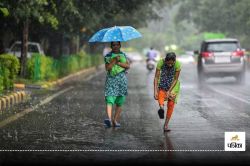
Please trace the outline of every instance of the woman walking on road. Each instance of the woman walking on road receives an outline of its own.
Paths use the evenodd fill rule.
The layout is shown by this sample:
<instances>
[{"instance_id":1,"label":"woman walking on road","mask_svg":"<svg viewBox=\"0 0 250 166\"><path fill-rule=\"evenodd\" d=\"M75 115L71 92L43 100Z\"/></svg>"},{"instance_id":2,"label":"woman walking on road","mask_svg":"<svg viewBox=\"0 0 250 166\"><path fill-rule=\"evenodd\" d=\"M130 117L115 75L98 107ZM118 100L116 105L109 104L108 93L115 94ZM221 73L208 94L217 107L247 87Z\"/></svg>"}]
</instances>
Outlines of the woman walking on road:
<instances>
[{"instance_id":1,"label":"woman walking on road","mask_svg":"<svg viewBox=\"0 0 250 166\"><path fill-rule=\"evenodd\" d=\"M178 80L181 69L181 65L179 61L176 61L176 56L174 52L169 52L171 53L167 53L165 59L162 59L158 62L155 75L154 82L154 96L155 100L158 100L159 105L160 109L158 110L158 114L161 119L164 119L164 101L167 101L167 107L165 123L163 128L164 132L170 131L168 128L168 124L169 122L174 109L174 105L176 104L180 89L180 84L179 80Z\"/></svg>"},{"instance_id":2,"label":"woman walking on road","mask_svg":"<svg viewBox=\"0 0 250 166\"><path fill-rule=\"evenodd\" d=\"M120 127L120 123L118 123L122 110L122 106L124 103L126 98L127 92L127 77L125 73L126 70L130 68L130 65L124 53L120 51L121 46L121 42L111 42L111 52L107 54L104 58L105 64L105 66L107 73L105 85L105 92L106 110L108 118L104 120L105 125L108 127L114 126L115 127ZM112 109L114 104L115 106L115 113L113 117L112 115Z\"/></svg>"}]
</instances>

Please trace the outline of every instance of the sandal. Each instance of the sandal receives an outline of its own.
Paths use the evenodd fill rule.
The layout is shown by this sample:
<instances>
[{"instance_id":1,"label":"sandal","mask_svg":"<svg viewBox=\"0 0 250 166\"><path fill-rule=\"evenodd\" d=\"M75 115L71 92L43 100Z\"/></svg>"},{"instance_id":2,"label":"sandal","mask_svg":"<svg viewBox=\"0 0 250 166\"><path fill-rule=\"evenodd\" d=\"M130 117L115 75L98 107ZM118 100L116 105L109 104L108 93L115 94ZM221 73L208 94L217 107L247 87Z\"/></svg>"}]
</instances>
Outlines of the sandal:
<instances>
[{"instance_id":1,"label":"sandal","mask_svg":"<svg viewBox=\"0 0 250 166\"><path fill-rule=\"evenodd\" d=\"M106 126L107 127L111 127L112 125L111 120L110 119L106 119L105 118L104 123Z\"/></svg>"},{"instance_id":2,"label":"sandal","mask_svg":"<svg viewBox=\"0 0 250 166\"><path fill-rule=\"evenodd\" d=\"M164 132L170 132L172 130L168 129L165 129L164 127Z\"/></svg>"},{"instance_id":3,"label":"sandal","mask_svg":"<svg viewBox=\"0 0 250 166\"><path fill-rule=\"evenodd\" d=\"M121 127L120 123L116 122L113 122L113 127Z\"/></svg>"},{"instance_id":4,"label":"sandal","mask_svg":"<svg viewBox=\"0 0 250 166\"><path fill-rule=\"evenodd\" d=\"M161 107L158 111L158 114L160 119L164 119L164 111Z\"/></svg>"}]
</instances>

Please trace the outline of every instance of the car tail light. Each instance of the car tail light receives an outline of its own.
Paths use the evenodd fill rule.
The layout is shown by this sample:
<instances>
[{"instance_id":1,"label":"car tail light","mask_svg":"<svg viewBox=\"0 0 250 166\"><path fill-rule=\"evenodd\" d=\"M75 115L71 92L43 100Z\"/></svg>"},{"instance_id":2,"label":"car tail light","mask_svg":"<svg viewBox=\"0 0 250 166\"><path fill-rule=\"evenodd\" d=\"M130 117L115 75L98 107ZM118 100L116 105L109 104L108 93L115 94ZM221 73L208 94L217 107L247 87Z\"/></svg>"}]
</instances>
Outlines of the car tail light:
<instances>
[{"instance_id":1,"label":"car tail light","mask_svg":"<svg viewBox=\"0 0 250 166\"><path fill-rule=\"evenodd\" d=\"M202 57L206 58L214 56L213 55L213 53L211 52L203 52L201 53Z\"/></svg>"},{"instance_id":2,"label":"car tail light","mask_svg":"<svg viewBox=\"0 0 250 166\"><path fill-rule=\"evenodd\" d=\"M232 56L244 56L244 51L234 51L233 53L232 51Z\"/></svg>"}]
</instances>

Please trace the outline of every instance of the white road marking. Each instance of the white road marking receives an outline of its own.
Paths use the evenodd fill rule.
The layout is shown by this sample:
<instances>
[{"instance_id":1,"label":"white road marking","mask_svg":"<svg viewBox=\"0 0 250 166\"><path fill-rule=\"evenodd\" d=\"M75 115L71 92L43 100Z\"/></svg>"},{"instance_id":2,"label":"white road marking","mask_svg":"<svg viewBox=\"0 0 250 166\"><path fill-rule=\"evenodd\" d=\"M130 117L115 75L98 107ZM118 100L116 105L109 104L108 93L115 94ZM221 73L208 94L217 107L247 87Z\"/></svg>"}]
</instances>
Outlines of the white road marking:
<instances>
[{"instance_id":1,"label":"white road marking","mask_svg":"<svg viewBox=\"0 0 250 166\"><path fill-rule=\"evenodd\" d=\"M195 87L195 85L193 84L181 84L181 89L194 89Z\"/></svg>"},{"instance_id":2,"label":"white road marking","mask_svg":"<svg viewBox=\"0 0 250 166\"><path fill-rule=\"evenodd\" d=\"M48 97L32 108L29 108L22 111L4 120L0 122L0 128L1 128L12 122L29 113L35 110L39 107L50 102L52 100L58 96L66 92L67 91L71 90L74 87L71 87L67 88L56 93Z\"/></svg>"},{"instance_id":3,"label":"white road marking","mask_svg":"<svg viewBox=\"0 0 250 166\"><path fill-rule=\"evenodd\" d=\"M104 72L102 71L104 70L99 70L101 71L96 71L95 73L88 76L84 79L84 82L86 82L99 75Z\"/></svg>"},{"instance_id":4,"label":"white road marking","mask_svg":"<svg viewBox=\"0 0 250 166\"><path fill-rule=\"evenodd\" d=\"M236 96L230 94L225 92L221 91L220 90L209 87L210 89L225 96L227 96L233 98L237 100L245 103L250 105L250 102L246 100Z\"/></svg>"}]
</instances>

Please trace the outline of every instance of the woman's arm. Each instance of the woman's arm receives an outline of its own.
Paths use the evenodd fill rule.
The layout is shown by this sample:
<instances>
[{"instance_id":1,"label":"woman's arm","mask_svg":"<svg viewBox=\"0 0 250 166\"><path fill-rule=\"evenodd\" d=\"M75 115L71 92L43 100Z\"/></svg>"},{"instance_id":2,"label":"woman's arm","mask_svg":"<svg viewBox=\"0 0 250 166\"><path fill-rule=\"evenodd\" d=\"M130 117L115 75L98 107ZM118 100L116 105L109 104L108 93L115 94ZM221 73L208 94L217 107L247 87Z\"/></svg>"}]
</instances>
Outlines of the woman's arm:
<instances>
[{"instance_id":1,"label":"woman's arm","mask_svg":"<svg viewBox=\"0 0 250 166\"><path fill-rule=\"evenodd\" d=\"M130 68L130 64L127 60L126 63L118 62L117 61L117 65L118 65L123 68L128 69Z\"/></svg>"},{"instance_id":2,"label":"woman's arm","mask_svg":"<svg viewBox=\"0 0 250 166\"><path fill-rule=\"evenodd\" d=\"M110 71L112 68L117 62L117 58L113 58L110 62L110 63L105 64L105 67L107 71Z\"/></svg>"},{"instance_id":3,"label":"woman's arm","mask_svg":"<svg viewBox=\"0 0 250 166\"><path fill-rule=\"evenodd\" d=\"M130 64L127 60L126 63L123 63L119 62L120 58L120 56L118 56L114 58L110 61L111 62L105 65L107 71L111 70L112 68L115 64L118 65L123 68L128 69L130 68Z\"/></svg>"},{"instance_id":4,"label":"woman's arm","mask_svg":"<svg viewBox=\"0 0 250 166\"><path fill-rule=\"evenodd\" d=\"M154 80L154 96L155 100L158 100L158 82L160 74L160 70L158 69L156 69Z\"/></svg>"}]
</instances>

